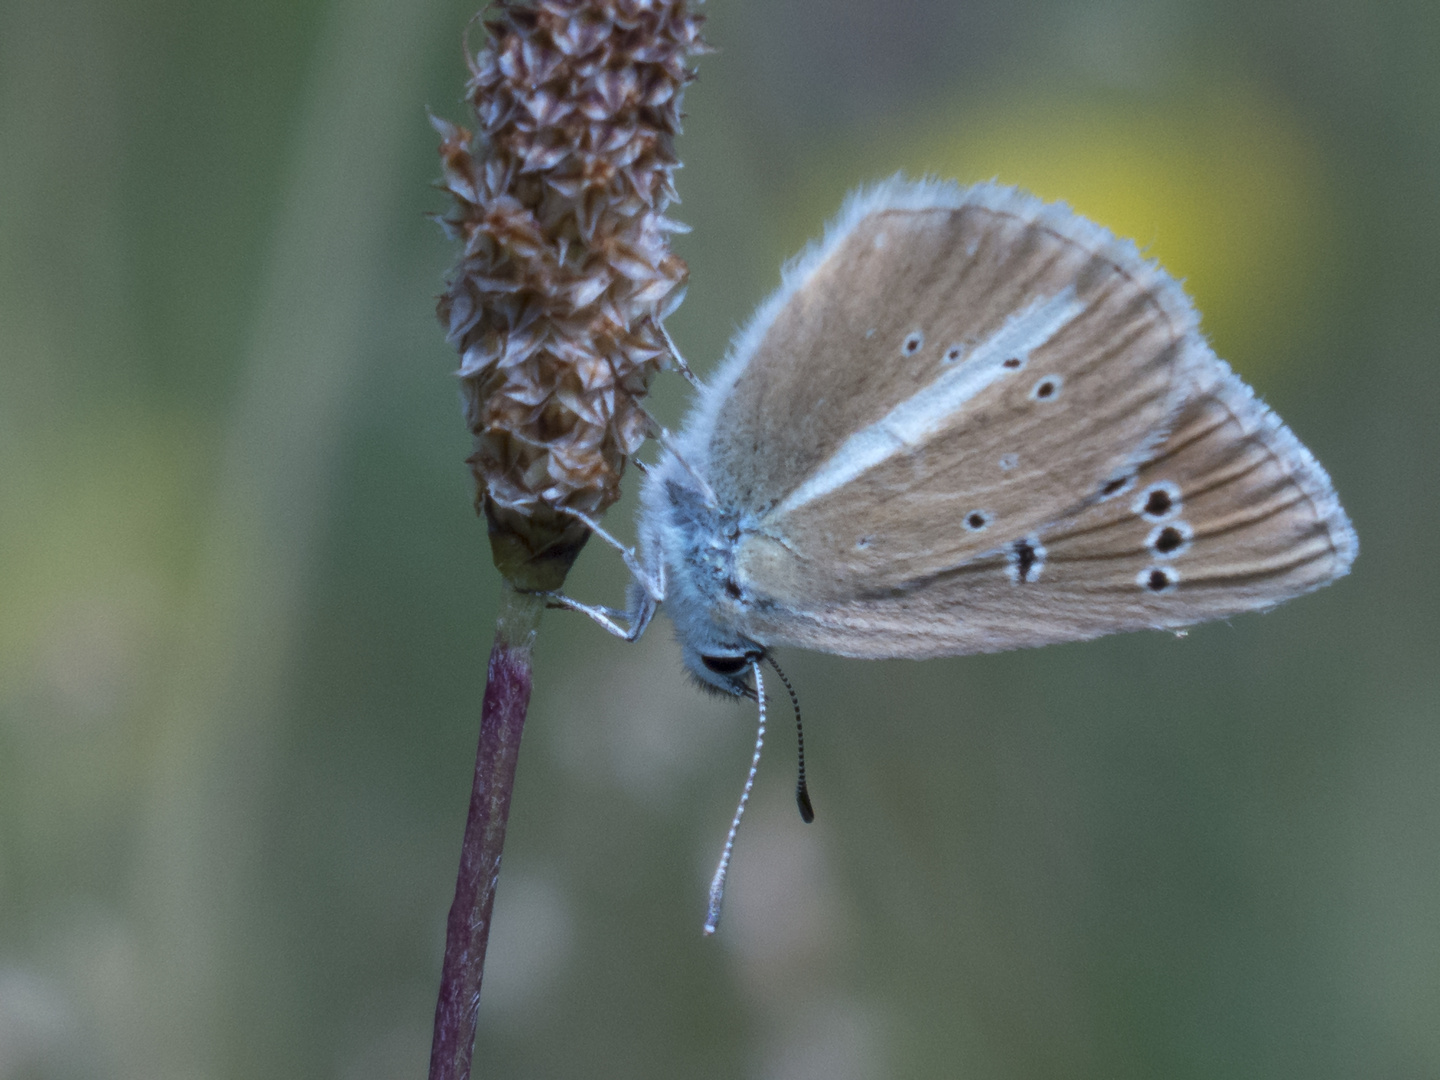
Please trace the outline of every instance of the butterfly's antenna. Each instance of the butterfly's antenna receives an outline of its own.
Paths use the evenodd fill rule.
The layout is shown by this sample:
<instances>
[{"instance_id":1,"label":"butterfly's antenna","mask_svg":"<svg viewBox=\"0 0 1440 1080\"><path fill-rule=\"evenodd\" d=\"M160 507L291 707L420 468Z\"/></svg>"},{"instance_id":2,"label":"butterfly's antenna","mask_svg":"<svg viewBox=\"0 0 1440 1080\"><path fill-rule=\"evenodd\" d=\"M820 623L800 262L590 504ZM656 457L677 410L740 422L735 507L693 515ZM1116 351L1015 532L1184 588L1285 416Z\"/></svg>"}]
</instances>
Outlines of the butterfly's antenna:
<instances>
[{"instance_id":1,"label":"butterfly's antenna","mask_svg":"<svg viewBox=\"0 0 1440 1080\"><path fill-rule=\"evenodd\" d=\"M765 658L775 670L789 694L794 711L796 726L798 751L797 758L798 764L796 794L796 800L802 820L807 824L814 821L814 813L808 791L805 769L803 731L800 708L795 690L772 656L767 653Z\"/></svg>"},{"instance_id":2,"label":"butterfly's antenna","mask_svg":"<svg viewBox=\"0 0 1440 1080\"><path fill-rule=\"evenodd\" d=\"M722 906L726 876L740 822L746 807L757 773L763 747L766 723L766 700L760 665L757 658L750 662L755 677L759 717L757 737L751 766L735 813L729 830L720 861L710 887L707 915L703 930L706 936L714 934L717 928Z\"/></svg>"}]
</instances>

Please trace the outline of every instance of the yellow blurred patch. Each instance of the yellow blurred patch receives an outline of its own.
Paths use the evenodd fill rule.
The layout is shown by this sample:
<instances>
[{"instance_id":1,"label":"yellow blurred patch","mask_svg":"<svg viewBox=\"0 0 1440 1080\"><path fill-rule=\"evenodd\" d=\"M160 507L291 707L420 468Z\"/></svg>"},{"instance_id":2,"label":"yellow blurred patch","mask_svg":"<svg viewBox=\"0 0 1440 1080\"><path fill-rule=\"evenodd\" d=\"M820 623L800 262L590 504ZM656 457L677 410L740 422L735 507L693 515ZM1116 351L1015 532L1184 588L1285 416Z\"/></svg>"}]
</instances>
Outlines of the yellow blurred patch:
<instances>
[{"instance_id":1,"label":"yellow blurred patch","mask_svg":"<svg viewBox=\"0 0 1440 1080\"><path fill-rule=\"evenodd\" d=\"M185 418L148 416L138 409L115 409L69 424L30 428L7 459L0 494L5 513L0 519L0 704L24 693L34 697L36 680L53 684L63 697L89 697L88 685L106 681L92 671L110 672L122 657L138 661L137 651L160 634L168 609L177 599L184 569L193 551L204 463L199 427Z\"/></svg>"},{"instance_id":2,"label":"yellow blurred patch","mask_svg":"<svg viewBox=\"0 0 1440 1080\"><path fill-rule=\"evenodd\" d=\"M844 174L849 185L902 170L971 182L994 178L1064 203L1122 236L1129 237L1183 282L1202 313L1202 327L1216 348L1239 372L1268 374L1278 365L1299 359L1322 301L1334 251L1333 216L1318 155L1285 109L1244 88L1233 88L1159 102L1065 100L1035 97L977 104L957 104L904 130L887 132L827 175Z\"/></svg>"}]
</instances>

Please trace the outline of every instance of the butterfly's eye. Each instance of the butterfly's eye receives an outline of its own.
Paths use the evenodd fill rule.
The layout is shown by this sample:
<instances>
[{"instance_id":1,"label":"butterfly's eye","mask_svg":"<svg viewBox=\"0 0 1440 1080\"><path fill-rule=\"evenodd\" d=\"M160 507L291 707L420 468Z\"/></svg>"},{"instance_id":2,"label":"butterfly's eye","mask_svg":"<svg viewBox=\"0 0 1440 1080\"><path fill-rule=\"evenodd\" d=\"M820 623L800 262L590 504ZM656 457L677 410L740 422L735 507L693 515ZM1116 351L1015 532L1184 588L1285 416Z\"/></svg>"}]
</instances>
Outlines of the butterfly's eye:
<instances>
[{"instance_id":1,"label":"butterfly's eye","mask_svg":"<svg viewBox=\"0 0 1440 1080\"><path fill-rule=\"evenodd\" d=\"M746 656L701 656L701 662L707 669L719 675L732 676L740 673L747 667L750 661Z\"/></svg>"}]
</instances>

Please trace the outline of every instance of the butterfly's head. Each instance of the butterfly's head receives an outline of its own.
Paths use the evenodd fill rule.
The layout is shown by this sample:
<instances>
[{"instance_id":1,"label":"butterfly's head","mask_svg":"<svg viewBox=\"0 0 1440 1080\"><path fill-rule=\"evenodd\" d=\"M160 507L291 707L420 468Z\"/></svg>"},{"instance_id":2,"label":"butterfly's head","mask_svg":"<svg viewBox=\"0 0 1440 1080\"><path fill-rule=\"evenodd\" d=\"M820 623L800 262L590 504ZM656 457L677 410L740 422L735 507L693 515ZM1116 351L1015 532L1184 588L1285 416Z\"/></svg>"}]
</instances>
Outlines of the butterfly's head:
<instances>
[{"instance_id":1,"label":"butterfly's head","mask_svg":"<svg viewBox=\"0 0 1440 1080\"><path fill-rule=\"evenodd\" d=\"M752 664L767 655L764 645L739 632L735 624L743 600L734 565L735 546L741 534L737 513L722 509L706 481L669 451L647 475L642 495L641 546L647 563L655 565L663 584L664 606L674 626L686 668L700 688L729 696L756 697L751 675ZM632 586L632 611L638 595Z\"/></svg>"},{"instance_id":2,"label":"butterfly's head","mask_svg":"<svg viewBox=\"0 0 1440 1080\"><path fill-rule=\"evenodd\" d=\"M740 633L717 616L715 603L697 584L696 575L680 572L671 574L666 606L680 644L684 664L696 683L703 689L731 696L756 696L751 681L751 665L766 655L764 645Z\"/></svg>"}]
</instances>

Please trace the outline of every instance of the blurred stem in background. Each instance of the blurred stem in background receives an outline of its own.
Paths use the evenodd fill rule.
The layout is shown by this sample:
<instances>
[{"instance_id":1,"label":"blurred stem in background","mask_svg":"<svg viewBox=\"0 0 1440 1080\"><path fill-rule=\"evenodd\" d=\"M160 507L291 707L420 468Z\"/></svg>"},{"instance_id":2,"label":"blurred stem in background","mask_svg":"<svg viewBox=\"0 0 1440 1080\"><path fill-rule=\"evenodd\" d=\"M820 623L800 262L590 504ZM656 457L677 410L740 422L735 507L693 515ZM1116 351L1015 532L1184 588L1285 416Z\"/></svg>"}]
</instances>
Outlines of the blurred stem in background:
<instances>
[{"instance_id":1,"label":"blurred stem in background","mask_svg":"<svg viewBox=\"0 0 1440 1080\"><path fill-rule=\"evenodd\" d=\"M598 517L618 500L625 463L657 426L642 406L651 379L671 358L662 323L683 298L687 265L669 250L668 233L681 227L663 216L675 193L672 178L683 88L693 79L685 58L701 50L698 17L688 13L686 0L539 0L533 5L499 3L485 26L490 38L470 62L467 96L481 136L436 118L445 182L454 204L440 224L463 248L437 312L461 358L462 401L475 446L469 461L476 484L476 506L487 518L495 566L510 584L490 660L478 756L437 1005L430 1080L468 1078L491 914L524 715L531 688L530 649L546 595L559 589Z\"/></svg>"},{"instance_id":2,"label":"blurred stem in background","mask_svg":"<svg viewBox=\"0 0 1440 1080\"><path fill-rule=\"evenodd\" d=\"M212 481L214 495L186 615L177 634L145 811L134 896L148 943L145 985L129 997L136 1037L129 1074L160 1078L233 1075L271 1036L263 1031L237 1032L232 1022L252 981L269 990L268 960L278 949L276 928L251 906L264 873L263 830L288 681L317 543L328 514L360 372L383 278L385 227L404 173L392 150L416 115L425 51L439 3L395 5L378 0L343 0L329 14L295 142L266 276L247 345L244 370Z\"/></svg>"}]
</instances>

